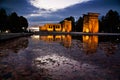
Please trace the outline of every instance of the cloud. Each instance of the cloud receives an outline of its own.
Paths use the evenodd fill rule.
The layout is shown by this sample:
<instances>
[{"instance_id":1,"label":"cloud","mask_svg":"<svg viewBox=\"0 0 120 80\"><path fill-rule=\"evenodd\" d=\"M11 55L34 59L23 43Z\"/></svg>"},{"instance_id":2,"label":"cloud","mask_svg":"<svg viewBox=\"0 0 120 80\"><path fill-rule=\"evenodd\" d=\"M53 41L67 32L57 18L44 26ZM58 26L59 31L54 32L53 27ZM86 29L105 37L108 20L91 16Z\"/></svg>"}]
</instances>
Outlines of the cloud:
<instances>
[{"instance_id":1,"label":"cloud","mask_svg":"<svg viewBox=\"0 0 120 80\"><path fill-rule=\"evenodd\" d=\"M120 6L118 0L115 1L111 0L107 0L103 1L99 0L93 0L95 1L92 0L86 3L78 4L71 6L68 7L61 10L59 10L55 12L52 13L52 15L56 14L65 18L71 16L73 16L78 19L81 15L82 18L82 15L87 13L90 12L100 13L99 17L100 15L100 17L106 14L110 9L118 11L119 14L120 12Z\"/></svg>"},{"instance_id":2,"label":"cloud","mask_svg":"<svg viewBox=\"0 0 120 80\"><path fill-rule=\"evenodd\" d=\"M7 13L16 12L19 16L23 16L26 17L29 22L30 25L34 24L38 24L39 25L41 23L47 23L52 22L50 23L58 22L62 20L67 17L71 16L75 17L75 21L76 20L81 16L83 15L81 14L86 14L88 12L95 12L100 13L100 16L104 15L108 12L107 11L111 9L114 10L118 11L120 15L120 9L119 0L0 0L0 8L2 8L6 9Z\"/></svg>"},{"instance_id":3,"label":"cloud","mask_svg":"<svg viewBox=\"0 0 120 80\"><path fill-rule=\"evenodd\" d=\"M37 15L27 17L28 21L29 19L30 26L37 25L42 25L46 23L58 23L64 19L65 17L60 16L62 15L57 14L53 13L55 14L51 13L50 14L46 14L43 16L37 16L40 14L35 14ZM45 17L45 15L46 15L46 16Z\"/></svg>"},{"instance_id":4,"label":"cloud","mask_svg":"<svg viewBox=\"0 0 120 80\"><path fill-rule=\"evenodd\" d=\"M30 3L34 6L41 9L42 8L48 10L56 11L56 10L65 8L70 6L73 5L80 3L86 2L91 0L68 0L70 1L66 0L30 0Z\"/></svg>"},{"instance_id":5,"label":"cloud","mask_svg":"<svg viewBox=\"0 0 120 80\"><path fill-rule=\"evenodd\" d=\"M51 22L51 20L54 24L55 21L59 21L58 22L62 20L67 17L71 16L75 17L75 20L79 20L77 19L81 16L82 18L83 14L87 14L89 12L96 12L101 14L99 15L100 17L104 15L108 12L108 10L112 9L118 11L119 11L120 14L119 8L120 10L120 5L117 4L119 3L111 0L108 0L105 1L97 0L98 1L94 0L94 1L92 0L88 2L86 2L81 4L81 3L67 7L66 8L55 11L47 11L46 9L43 11L38 11L38 13L36 14L32 14L29 18L30 21L33 22L38 22L38 24L41 23Z\"/></svg>"},{"instance_id":6,"label":"cloud","mask_svg":"<svg viewBox=\"0 0 120 80\"><path fill-rule=\"evenodd\" d=\"M27 0L0 0L1 1L0 4L0 8L4 8L7 12L9 14L13 12L17 12L17 14L23 16L27 15L31 13L36 13L39 9L35 7L30 4L29 3Z\"/></svg>"}]
</instances>

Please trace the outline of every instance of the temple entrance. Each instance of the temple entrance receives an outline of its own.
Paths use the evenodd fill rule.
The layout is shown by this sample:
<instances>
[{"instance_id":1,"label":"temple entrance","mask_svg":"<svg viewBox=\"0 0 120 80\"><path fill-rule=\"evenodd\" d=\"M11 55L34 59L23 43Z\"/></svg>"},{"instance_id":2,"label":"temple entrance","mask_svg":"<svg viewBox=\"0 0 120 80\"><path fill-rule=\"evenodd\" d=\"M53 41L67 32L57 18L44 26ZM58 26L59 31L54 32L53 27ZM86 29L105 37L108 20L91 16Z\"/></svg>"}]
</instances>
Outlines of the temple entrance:
<instances>
[{"instance_id":1,"label":"temple entrance","mask_svg":"<svg viewBox=\"0 0 120 80\"><path fill-rule=\"evenodd\" d=\"M99 29L99 23L98 18L99 14L97 13L87 13L89 14L84 14L83 19L84 19L83 24L83 32L92 33L97 33Z\"/></svg>"}]
</instances>

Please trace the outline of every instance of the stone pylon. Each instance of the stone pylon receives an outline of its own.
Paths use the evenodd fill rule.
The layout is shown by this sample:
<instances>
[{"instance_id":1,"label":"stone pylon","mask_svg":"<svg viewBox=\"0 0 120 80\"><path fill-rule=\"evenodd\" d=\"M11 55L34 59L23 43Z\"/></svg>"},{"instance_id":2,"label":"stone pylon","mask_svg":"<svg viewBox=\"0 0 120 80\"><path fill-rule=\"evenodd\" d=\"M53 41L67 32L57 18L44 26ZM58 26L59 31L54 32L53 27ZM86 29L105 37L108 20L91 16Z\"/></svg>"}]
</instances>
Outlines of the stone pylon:
<instances>
[{"instance_id":1,"label":"stone pylon","mask_svg":"<svg viewBox=\"0 0 120 80\"><path fill-rule=\"evenodd\" d=\"M99 31L99 23L98 18L99 14L97 13L87 13L89 14L84 14L83 17L84 21L83 22L83 32L96 33Z\"/></svg>"}]
</instances>

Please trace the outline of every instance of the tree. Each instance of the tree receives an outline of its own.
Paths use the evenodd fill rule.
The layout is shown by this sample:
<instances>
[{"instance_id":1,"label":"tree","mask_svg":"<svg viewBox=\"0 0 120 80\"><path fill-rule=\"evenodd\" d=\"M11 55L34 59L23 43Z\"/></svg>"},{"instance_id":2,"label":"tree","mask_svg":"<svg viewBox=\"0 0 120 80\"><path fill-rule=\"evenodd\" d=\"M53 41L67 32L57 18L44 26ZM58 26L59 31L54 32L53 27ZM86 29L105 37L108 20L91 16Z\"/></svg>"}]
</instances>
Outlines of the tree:
<instances>
[{"instance_id":1,"label":"tree","mask_svg":"<svg viewBox=\"0 0 120 80\"><path fill-rule=\"evenodd\" d=\"M19 25L20 27L19 19L18 15L14 12L10 15L10 26L11 32L20 32L21 27L20 29Z\"/></svg>"},{"instance_id":2,"label":"tree","mask_svg":"<svg viewBox=\"0 0 120 80\"><path fill-rule=\"evenodd\" d=\"M78 32L82 32L83 30L83 18L81 16L78 20L77 22L76 20L76 25L75 30Z\"/></svg>"},{"instance_id":3,"label":"tree","mask_svg":"<svg viewBox=\"0 0 120 80\"><path fill-rule=\"evenodd\" d=\"M19 19L20 23L20 26L23 32L25 32L26 31L28 26L28 22L27 19L22 16L21 15Z\"/></svg>"},{"instance_id":4,"label":"tree","mask_svg":"<svg viewBox=\"0 0 120 80\"><path fill-rule=\"evenodd\" d=\"M6 30L7 22L6 24L7 20L7 15L5 9L0 9L0 32L1 32Z\"/></svg>"},{"instance_id":5,"label":"tree","mask_svg":"<svg viewBox=\"0 0 120 80\"><path fill-rule=\"evenodd\" d=\"M8 17L5 10L6 9L0 9L0 32L5 32L3 31L9 30L11 32L26 32L27 30L28 24L27 19L22 16L19 17L16 12L11 13Z\"/></svg>"},{"instance_id":6,"label":"tree","mask_svg":"<svg viewBox=\"0 0 120 80\"><path fill-rule=\"evenodd\" d=\"M117 27L119 26L116 26L120 24L120 17L117 11L109 10L107 14L104 16L102 18L100 22L100 31L108 32L113 33L114 33L118 32L118 28Z\"/></svg>"}]
</instances>

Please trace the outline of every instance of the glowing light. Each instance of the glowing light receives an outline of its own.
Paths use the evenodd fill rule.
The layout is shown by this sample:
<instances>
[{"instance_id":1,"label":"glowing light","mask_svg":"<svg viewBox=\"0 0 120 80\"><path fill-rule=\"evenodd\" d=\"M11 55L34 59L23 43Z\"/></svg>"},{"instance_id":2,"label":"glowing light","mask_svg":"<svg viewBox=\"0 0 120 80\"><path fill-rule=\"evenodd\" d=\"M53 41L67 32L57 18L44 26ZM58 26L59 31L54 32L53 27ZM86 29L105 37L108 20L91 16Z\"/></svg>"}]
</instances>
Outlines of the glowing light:
<instances>
[{"instance_id":1,"label":"glowing light","mask_svg":"<svg viewBox=\"0 0 120 80\"><path fill-rule=\"evenodd\" d=\"M9 31L10 30L6 30L5 33L8 33Z\"/></svg>"},{"instance_id":2,"label":"glowing light","mask_svg":"<svg viewBox=\"0 0 120 80\"><path fill-rule=\"evenodd\" d=\"M27 28L34 32L37 31L39 31L39 27L31 27Z\"/></svg>"},{"instance_id":3,"label":"glowing light","mask_svg":"<svg viewBox=\"0 0 120 80\"><path fill-rule=\"evenodd\" d=\"M89 31L88 27L86 30L87 34Z\"/></svg>"},{"instance_id":4,"label":"glowing light","mask_svg":"<svg viewBox=\"0 0 120 80\"><path fill-rule=\"evenodd\" d=\"M85 36L85 40L88 40L89 38L89 36Z\"/></svg>"},{"instance_id":5,"label":"glowing light","mask_svg":"<svg viewBox=\"0 0 120 80\"><path fill-rule=\"evenodd\" d=\"M34 59L32 63L33 63L32 65L36 66L36 69L48 70L47 71L46 75L48 72L51 76L52 74L52 77L57 77L58 79L62 77L59 75L63 75L67 77L68 78L70 78L68 79L66 80L68 80L71 78L74 78L69 75L71 75L76 77L77 75L74 73L73 72L77 71L78 74L81 74L81 72L83 76L86 75L88 75L88 72L96 71L98 70L94 69L98 67L87 63L84 63L79 61L79 62L70 58L64 57L66 56L61 56L54 53L54 54L49 53L52 55L49 55L37 57L35 60Z\"/></svg>"},{"instance_id":6,"label":"glowing light","mask_svg":"<svg viewBox=\"0 0 120 80\"><path fill-rule=\"evenodd\" d=\"M120 28L118 27L117 27L118 31Z\"/></svg>"},{"instance_id":7,"label":"glowing light","mask_svg":"<svg viewBox=\"0 0 120 80\"><path fill-rule=\"evenodd\" d=\"M39 35L34 35L30 37L34 38L32 39L39 40Z\"/></svg>"}]
</instances>

